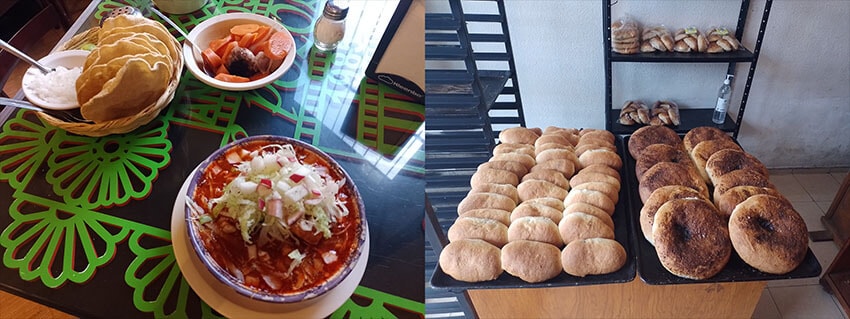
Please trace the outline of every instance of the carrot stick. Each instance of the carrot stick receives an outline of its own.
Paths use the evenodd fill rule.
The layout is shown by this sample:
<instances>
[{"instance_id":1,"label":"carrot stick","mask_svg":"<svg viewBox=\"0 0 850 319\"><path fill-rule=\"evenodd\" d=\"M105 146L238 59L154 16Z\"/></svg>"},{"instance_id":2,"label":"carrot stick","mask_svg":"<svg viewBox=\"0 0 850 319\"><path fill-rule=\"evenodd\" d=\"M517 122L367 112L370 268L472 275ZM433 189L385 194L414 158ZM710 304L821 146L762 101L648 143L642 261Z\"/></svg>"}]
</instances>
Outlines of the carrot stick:
<instances>
[{"instance_id":1,"label":"carrot stick","mask_svg":"<svg viewBox=\"0 0 850 319\"><path fill-rule=\"evenodd\" d=\"M259 24L242 24L240 25L236 25L232 27L231 26L230 33L233 35L239 36L243 36L248 33L250 33L257 32L259 28Z\"/></svg>"},{"instance_id":2,"label":"carrot stick","mask_svg":"<svg viewBox=\"0 0 850 319\"><path fill-rule=\"evenodd\" d=\"M215 76L215 79L221 80L221 81L238 83L249 82L250 80L251 79L245 77L227 74L221 73L220 73Z\"/></svg>"},{"instance_id":3,"label":"carrot stick","mask_svg":"<svg viewBox=\"0 0 850 319\"><path fill-rule=\"evenodd\" d=\"M248 33L242 36L242 37L239 41L239 46L243 48L248 48L255 40L257 36L257 33Z\"/></svg>"},{"instance_id":4,"label":"carrot stick","mask_svg":"<svg viewBox=\"0 0 850 319\"><path fill-rule=\"evenodd\" d=\"M231 36L229 35L225 37L220 39L212 40L209 45L210 50L211 49L218 54L218 53L222 53L224 52L220 52L220 49L229 42L231 41Z\"/></svg>"},{"instance_id":5,"label":"carrot stick","mask_svg":"<svg viewBox=\"0 0 850 319\"><path fill-rule=\"evenodd\" d=\"M220 56L223 59L227 59L227 58L230 54L232 50L238 46L238 43L235 41L231 41L225 46L223 52Z\"/></svg>"},{"instance_id":6,"label":"carrot stick","mask_svg":"<svg viewBox=\"0 0 850 319\"><path fill-rule=\"evenodd\" d=\"M205 62L215 69L222 65L222 59L210 48L208 48L203 51L202 52L202 56Z\"/></svg>"}]
</instances>

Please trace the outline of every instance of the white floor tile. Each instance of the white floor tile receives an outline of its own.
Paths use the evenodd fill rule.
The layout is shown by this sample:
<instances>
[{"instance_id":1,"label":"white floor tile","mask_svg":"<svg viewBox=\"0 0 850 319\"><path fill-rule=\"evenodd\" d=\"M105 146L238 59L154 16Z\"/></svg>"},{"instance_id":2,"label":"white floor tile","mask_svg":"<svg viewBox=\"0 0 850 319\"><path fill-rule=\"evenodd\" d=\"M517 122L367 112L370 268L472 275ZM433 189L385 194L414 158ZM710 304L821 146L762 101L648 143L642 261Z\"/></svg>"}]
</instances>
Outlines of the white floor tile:
<instances>
[{"instance_id":1,"label":"white floor tile","mask_svg":"<svg viewBox=\"0 0 850 319\"><path fill-rule=\"evenodd\" d=\"M849 173L846 171L842 172L831 172L830 174L839 184L843 182L843 181Z\"/></svg>"},{"instance_id":2,"label":"white floor tile","mask_svg":"<svg viewBox=\"0 0 850 319\"><path fill-rule=\"evenodd\" d=\"M824 215L827 213L832 203L831 201L818 201L814 203L823 211Z\"/></svg>"},{"instance_id":3,"label":"white floor tile","mask_svg":"<svg viewBox=\"0 0 850 319\"><path fill-rule=\"evenodd\" d=\"M810 202L792 202L792 204L795 209L802 217L806 223L809 232L822 230L826 230L820 218L823 217L823 212L818 205L814 202L808 201Z\"/></svg>"},{"instance_id":4,"label":"white floor tile","mask_svg":"<svg viewBox=\"0 0 850 319\"><path fill-rule=\"evenodd\" d=\"M832 201L836 194L840 185L831 175L827 173L821 174L794 174L794 176L802 187L804 188L814 201Z\"/></svg>"},{"instance_id":5,"label":"white floor tile","mask_svg":"<svg viewBox=\"0 0 850 319\"><path fill-rule=\"evenodd\" d=\"M754 319L767 319L780 318L780 314L778 309L773 299L770 294L769 289L765 288L757 304L752 317Z\"/></svg>"},{"instance_id":6,"label":"white floor tile","mask_svg":"<svg viewBox=\"0 0 850 319\"><path fill-rule=\"evenodd\" d=\"M806 286L780 287L768 288L781 316L782 319L803 318L809 319L822 318L827 319L842 318L842 312L832 299L831 295L824 290L820 285L808 285Z\"/></svg>"},{"instance_id":7,"label":"white floor tile","mask_svg":"<svg viewBox=\"0 0 850 319\"><path fill-rule=\"evenodd\" d=\"M774 175L770 175L770 181L782 194L792 202L803 201L812 201L811 197L797 180L793 174L776 174Z\"/></svg>"},{"instance_id":8,"label":"white floor tile","mask_svg":"<svg viewBox=\"0 0 850 319\"><path fill-rule=\"evenodd\" d=\"M815 277L767 281L767 288L813 285L819 284L820 276L829 266L837 254L839 249L835 243L831 241L819 242L812 242L810 239L809 246L820 264L822 269L820 274Z\"/></svg>"},{"instance_id":9,"label":"white floor tile","mask_svg":"<svg viewBox=\"0 0 850 319\"><path fill-rule=\"evenodd\" d=\"M835 258L839 251L839 247L832 241L812 242L810 241L809 247L813 252L821 265L823 271L827 271L826 270Z\"/></svg>"}]
</instances>

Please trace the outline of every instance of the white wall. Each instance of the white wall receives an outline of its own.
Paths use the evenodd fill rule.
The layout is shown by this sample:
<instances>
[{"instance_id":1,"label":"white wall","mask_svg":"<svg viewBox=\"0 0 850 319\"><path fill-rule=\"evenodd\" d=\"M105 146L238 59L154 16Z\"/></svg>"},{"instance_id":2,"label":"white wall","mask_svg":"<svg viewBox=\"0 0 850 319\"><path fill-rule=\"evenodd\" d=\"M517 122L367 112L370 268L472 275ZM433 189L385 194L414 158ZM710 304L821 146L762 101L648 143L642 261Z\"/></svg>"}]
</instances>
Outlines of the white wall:
<instances>
[{"instance_id":1,"label":"white wall","mask_svg":"<svg viewBox=\"0 0 850 319\"><path fill-rule=\"evenodd\" d=\"M804 167L850 167L850 0L804 1L776 0L773 4L739 138L742 145L771 168ZM604 127L604 74L601 1L507 0L506 6L520 90L528 126ZM613 66L613 103L617 108L627 99L641 99L648 103L661 99L673 99L682 107L706 108L713 105L727 68L727 64L662 64L618 63ZM645 1L621 0L611 9L614 18L629 14L644 24L663 23L671 29L693 25L704 29L718 24L734 30L741 1ZM753 49L764 5L764 1L752 0L743 43ZM737 66L731 112L735 119L750 64L744 63Z\"/></svg>"}]
</instances>

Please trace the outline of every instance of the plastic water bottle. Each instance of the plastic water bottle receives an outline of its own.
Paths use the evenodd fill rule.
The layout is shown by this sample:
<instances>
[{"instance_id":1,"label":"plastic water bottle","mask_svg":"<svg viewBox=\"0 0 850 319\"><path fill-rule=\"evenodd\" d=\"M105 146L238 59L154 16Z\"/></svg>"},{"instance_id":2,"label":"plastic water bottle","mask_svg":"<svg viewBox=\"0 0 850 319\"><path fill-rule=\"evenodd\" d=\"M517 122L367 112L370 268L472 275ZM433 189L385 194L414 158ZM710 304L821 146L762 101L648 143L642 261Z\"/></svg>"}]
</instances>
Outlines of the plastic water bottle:
<instances>
[{"instance_id":1,"label":"plastic water bottle","mask_svg":"<svg viewBox=\"0 0 850 319\"><path fill-rule=\"evenodd\" d=\"M713 114L712 121L717 124L724 124L726 115L728 108L729 103L731 96L731 78L735 76L731 75L727 75L719 91L717 100L715 108Z\"/></svg>"}]
</instances>

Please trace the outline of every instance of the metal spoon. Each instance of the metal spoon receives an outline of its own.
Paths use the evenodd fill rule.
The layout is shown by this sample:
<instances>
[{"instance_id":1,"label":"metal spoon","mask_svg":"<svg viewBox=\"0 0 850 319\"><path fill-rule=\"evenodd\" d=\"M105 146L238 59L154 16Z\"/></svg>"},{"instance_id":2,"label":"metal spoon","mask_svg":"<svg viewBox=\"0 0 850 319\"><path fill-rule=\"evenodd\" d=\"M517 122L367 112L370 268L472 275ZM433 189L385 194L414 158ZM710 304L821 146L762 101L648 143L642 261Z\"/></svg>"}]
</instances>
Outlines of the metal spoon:
<instances>
[{"instance_id":1,"label":"metal spoon","mask_svg":"<svg viewBox=\"0 0 850 319\"><path fill-rule=\"evenodd\" d=\"M171 20L161 12L150 4L145 8L152 12L164 21L178 32L184 39L185 43L189 45L192 50L192 55L195 61L199 68L204 71L207 75L214 78L216 74L215 70L212 70L212 68L206 64L201 56L201 49L194 43L190 39L187 33L186 33Z\"/></svg>"},{"instance_id":2,"label":"metal spoon","mask_svg":"<svg viewBox=\"0 0 850 319\"><path fill-rule=\"evenodd\" d=\"M25 101L0 97L0 105L6 105L6 106L19 108L42 112L56 118L66 122L87 123L91 124L95 122L84 119L81 114L79 108L68 110L55 110L45 109Z\"/></svg>"},{"instance_id":3,"label":"metal spoon","mask_svg":"<svg viewBox=\"0 0 850 319\"><path fill-rule=\"evenodd\" d=\"M42 73L46 74L55 70L54 68L49 68L43 65L31 57L4 41L0 39L0 47L15 56L23 60L39 69Z\"/></svg>"}]
</instances>

